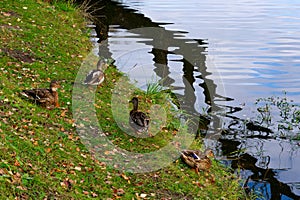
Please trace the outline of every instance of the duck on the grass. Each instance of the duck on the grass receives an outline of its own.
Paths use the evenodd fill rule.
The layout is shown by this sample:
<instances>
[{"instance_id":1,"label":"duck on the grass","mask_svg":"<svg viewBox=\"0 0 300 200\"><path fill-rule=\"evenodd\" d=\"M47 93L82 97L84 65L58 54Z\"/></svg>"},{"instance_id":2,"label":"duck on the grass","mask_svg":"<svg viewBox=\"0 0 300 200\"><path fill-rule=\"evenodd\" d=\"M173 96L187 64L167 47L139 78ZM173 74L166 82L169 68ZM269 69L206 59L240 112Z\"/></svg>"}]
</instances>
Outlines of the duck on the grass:
<instances>
[{"instance_id":1,"label":"duck on the grass","mask_svg":"<svg viewBox=\"0 0 300 200\"><path fill-rule=\"evenodd\" d=\"M148 130L150 119L145 113L138 110L138 104L139 102L137 97L133 97L131 101L129 101L133 104L133 108L130 112L129 122L131 127L136 131L139 133L146 132L148 132Z\"/></svg>"},{"instance_id":2,"label":"duck on the grass","mask_svg":"<svg viewBox=\"0 0 300 200\"><path fill-rule=\"evenodd\" d=\"M52 80L50 84L50 88L36 89L27 90L23 90L20 94L26 98L30 100L35 101L33 102L49 109L55 108L59 107L58 94L57 89L61 87L59 81L53 80Z\"/></svg>"},{"instance_id":3,"label":"duck on the grass","mask_svg":"<svg viewBox=\"0 0 300 200\"><path fill-rule=\"evenodd\" d=\"M104 74L104 70L105 70L107 66L106 62L102 59L100 59L97 63L97 68L93 70L90 71L87 75L83 83L83 84L87 85L91 85L95 86L99 85L103 82L105 78Z\"/></svg>"},{"instance_id":4,"label":"duck on the grass","mask_svg":"<svg viewBox=\"0 0 300 200\"><path fill-rule=\"evenodd\" d=\"M192 168L195 169L197 174L198 174L199 170L206 171L208 171L210 168L212 164L211 160L210 158L214 157L213 151L209 149L208 149L204 152L199 151L201 150L183 150L181 153L181 157L184 162Z\"/></svg>"}]
</instances>

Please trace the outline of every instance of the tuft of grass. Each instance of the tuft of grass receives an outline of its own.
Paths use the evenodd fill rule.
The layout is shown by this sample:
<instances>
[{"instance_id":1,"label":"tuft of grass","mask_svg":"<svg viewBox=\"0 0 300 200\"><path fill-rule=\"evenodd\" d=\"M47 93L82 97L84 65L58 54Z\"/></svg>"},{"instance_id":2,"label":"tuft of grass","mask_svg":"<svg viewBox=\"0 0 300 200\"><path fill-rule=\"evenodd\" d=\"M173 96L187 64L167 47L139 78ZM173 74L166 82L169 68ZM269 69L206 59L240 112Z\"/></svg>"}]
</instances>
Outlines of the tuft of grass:
<instances>
[{"instance_id":1,"label":"tuft of grass","mask_svg":"<svg viewBox=\"0 0 300 200\"><path fill-rule=\"evenodd\" d=\"M155 82L153 83L147 83L147 88L145 93L147 94L145 95L152 95L157 94L162 92L163 88L163 86L161 86L159 82Z\"/></svg>"}]
</instances>

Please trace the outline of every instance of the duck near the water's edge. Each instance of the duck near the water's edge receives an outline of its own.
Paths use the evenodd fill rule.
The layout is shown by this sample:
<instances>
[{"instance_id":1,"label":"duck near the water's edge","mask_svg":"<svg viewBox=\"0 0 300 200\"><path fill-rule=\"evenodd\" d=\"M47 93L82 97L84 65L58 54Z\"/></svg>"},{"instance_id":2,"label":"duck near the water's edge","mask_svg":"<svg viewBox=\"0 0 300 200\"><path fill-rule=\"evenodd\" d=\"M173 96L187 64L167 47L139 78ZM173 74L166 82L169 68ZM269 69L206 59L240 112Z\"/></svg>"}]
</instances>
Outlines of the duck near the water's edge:
<instances>
[{"instance_id":1,"label":"duck near the water's edge","mask_svg":"<svg viewBox=\"0 0 300 200\"><path fill-rule=\"evenodd\" d=\"M87 85L91 85L95 86L99 85L103 82L105 78L104 71L105 70L107 66L106 62L102 59L100 59L97 63L97 68L95 69L90 71L87 75L83 83L83 84Z\"/></svg>"},{"instance_id":2,"label":"duck near the water's edge","mask_svg":"<svg viewBox=\"0 0 300 200\"><path fill-rule=\"evenodd\" d=\"M138 99L137 97L133 97L131 101L130 101L133 105L133 109L130 111L129 116L130 114L129 121L129 122L132 128L139 133L144 132L148 132L148 130L150 119L144 112L138 111Z\"/></svg>"},{"instance_id":3,"label":"duck near the water's edge","mask_svg":"<svg viewBox=\"0 0 300 200\"><path fill-rule=\"evenodd\" d=\"M183 150L181 153L181 157L184 162L192 168L195 169L197 174L198 174L199 170L206 171L208 171L211 167L212 163L210 158L214 157L212 150L208 149L204 152L204 153L199 150Z\"/></svg>"}]
</instances>

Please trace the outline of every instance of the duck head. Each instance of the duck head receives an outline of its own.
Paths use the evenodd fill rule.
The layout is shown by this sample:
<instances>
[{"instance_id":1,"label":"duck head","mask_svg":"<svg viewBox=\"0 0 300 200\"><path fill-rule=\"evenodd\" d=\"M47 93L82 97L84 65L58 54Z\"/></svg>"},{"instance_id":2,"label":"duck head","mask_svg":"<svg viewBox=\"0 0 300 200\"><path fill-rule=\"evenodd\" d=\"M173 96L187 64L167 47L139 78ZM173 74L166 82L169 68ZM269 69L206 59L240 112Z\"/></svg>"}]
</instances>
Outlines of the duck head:
<instances>
[{"instance_id":1,"label":"duck head","mask_svg":"<svg viewBox=\"0 0 300 200\"><path fill-rule=\"evenodd\" d=\"M138 98L137 97L133 97L129 102L134 104L137 103L138 103Z\"/></svg>"},{"instance_id":2,"label":"duck head","mask_svg":"<svg viewBox=\"0 0 300 200\"><path fill-rule=\"evenodd\" d=\"M137 97L133 97L131 101L128 102L131 103L132 103L135 111L136 110L138 109L138 98Z\"/></svg>"},{"instance_id":3,"label":"duck head","mask_svg":"<svg viewBox=\"0 0 300 200\"><path fill-rule=\"evenodd\" d=\"M104 59L100 59L97 63L97 69L100 70L104 71L108 66L108 65L105 61Z\"/></svg>"},{"instance_id":4,"label":"duck head","mask_svg":"<svg viewBox=\"0 0 300 200\"><path fill-rule=\"evenodd\" d=\"M60 81L52 80L50 84L50 87L51 91L57 91L58 88L61 88L61 86L59 82Z\"/></svg>"},{"instance_id":5,"label":"duck head","mask_svg":"<svg viewBox=\"0 0 300 200\"><path fill-rule=\"evenodd\" d=\"M205 155L209 158L214 158L215 157L214 152L210 149L206 149L204 152Z\"/></svg>"}]
</instances>

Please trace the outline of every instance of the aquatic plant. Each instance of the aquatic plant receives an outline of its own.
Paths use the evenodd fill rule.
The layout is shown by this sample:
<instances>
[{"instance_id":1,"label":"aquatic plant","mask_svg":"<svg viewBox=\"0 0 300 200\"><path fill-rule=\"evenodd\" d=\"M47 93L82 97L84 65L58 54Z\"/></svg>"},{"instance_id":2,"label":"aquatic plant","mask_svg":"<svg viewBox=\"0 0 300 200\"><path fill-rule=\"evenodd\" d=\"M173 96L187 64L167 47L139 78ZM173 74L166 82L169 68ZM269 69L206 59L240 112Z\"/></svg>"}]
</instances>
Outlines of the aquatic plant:
<instances>
[{"instance_id":1,"label":"aquatic plant","mask_svg":"<svg viewBox=\"0 0 300 200\"><path fill-rule=\"evenodd\" d=\"M299 138L300 132L300 124L299 126L300 118L300 105L293 102L293 100L289 100L286 95L285 91L283 97L275 96L264 98L258 98L255 103L257 107L258 114L257 119L261 125L263 124L276 130L277 128L277 136L283 137L294 138Z\"/></svg>"}]
</instances>

